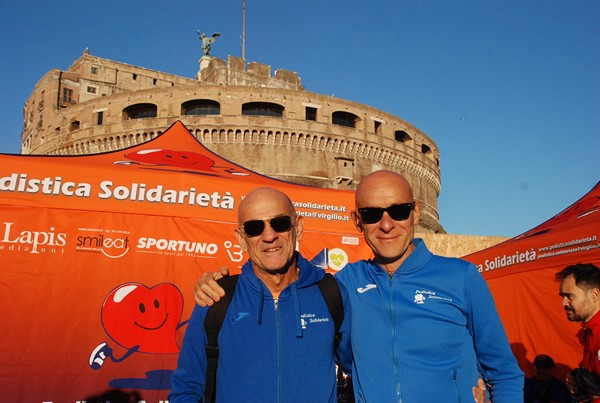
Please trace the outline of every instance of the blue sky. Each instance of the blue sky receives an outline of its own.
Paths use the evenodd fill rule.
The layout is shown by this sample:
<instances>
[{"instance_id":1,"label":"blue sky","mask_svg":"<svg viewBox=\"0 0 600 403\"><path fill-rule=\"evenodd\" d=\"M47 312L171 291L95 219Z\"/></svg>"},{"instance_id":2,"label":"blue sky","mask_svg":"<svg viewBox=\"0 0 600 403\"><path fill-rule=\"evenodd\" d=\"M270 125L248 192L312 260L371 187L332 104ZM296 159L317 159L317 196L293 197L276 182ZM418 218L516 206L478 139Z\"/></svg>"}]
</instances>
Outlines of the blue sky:
<instances>
[{"instance_id":1,"label":"blue sky","mask_svg":"<svg viewBox=\"0 0 600 403\"><path fill-rule=\"evenodd\" d=\"M495 0L373 0L305 0L299 1L247 0L246 59L298 72L307 90L367 104L403 118L429 135L440 147L442 187L439 199L440 221L448 232L458 234L516 236L556 214L583 195L600 181L600 0ZM222 34L213 45L211 55L225 59L228 55L241 56L242 0L186 1L113 1L66 0L61 2L0 0L0 73L4 80L0 94L0 153L19 153L23 118L21 109L37 81L52 68L67 69L87 46L93 55L187 77L195 77L201 52L197 31Z\"/></svg>"}]
</instances>

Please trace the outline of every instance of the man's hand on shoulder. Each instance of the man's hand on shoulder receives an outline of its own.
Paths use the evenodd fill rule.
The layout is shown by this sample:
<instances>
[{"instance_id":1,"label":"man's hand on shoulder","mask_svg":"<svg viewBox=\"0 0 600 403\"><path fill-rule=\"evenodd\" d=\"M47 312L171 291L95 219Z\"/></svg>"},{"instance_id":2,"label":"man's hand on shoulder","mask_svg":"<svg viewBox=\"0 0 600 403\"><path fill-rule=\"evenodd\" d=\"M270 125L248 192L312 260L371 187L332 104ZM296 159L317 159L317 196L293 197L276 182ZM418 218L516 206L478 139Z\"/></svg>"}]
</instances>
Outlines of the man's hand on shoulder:
<instances>
[{"instance_id":1,"label":"man's hand on shoulder","mask_svg":"<svg viewBox=\"0 0 600 403\"><path fill-rule=\"evenodd\" d=\"M202 307L211 306L216 302L218 302L225 294L224 290L217 282L217 280L229 275L229 269L225 266L219 269L219 272L205 272L198 280L195 287L194 299L197 304Z\"/></svg>"}]
</instances>

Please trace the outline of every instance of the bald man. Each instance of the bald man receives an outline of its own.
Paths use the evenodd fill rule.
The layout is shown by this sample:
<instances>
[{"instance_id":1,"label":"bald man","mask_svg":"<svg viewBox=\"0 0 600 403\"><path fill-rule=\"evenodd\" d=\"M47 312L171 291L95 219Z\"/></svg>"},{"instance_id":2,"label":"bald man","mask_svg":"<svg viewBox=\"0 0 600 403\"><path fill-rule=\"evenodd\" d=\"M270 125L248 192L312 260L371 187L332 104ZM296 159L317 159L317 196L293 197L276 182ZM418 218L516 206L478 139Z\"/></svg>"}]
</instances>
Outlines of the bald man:
<instances>
[{"instance_id":1,"label":"bald man","mask_svg":"<svg viewBox=\"0 0 600 403\"><path fill-rule=\"evenodd\" d=\"M412 403L445 401L466 402L478 401L478 379L483 378L488 385L493 403L523 402L523 375L512 352L488 287L475 266L463 260L432 255L421 239L414 239L414 227L419 223L421 204L415 199L410 185L406 179L395 172L382 170L366 176L357 187L355 195L355 210L351 212L353 222L372 250L375 258L350 264L336 274L336 279L348 289L352 320L353 381L356 400L363 402L395 402ZM200 304L208 304L224 295L210 276L203 276L196 286L196 301Z\"/></svg>"},{"instance_id":2,"label":"bald man","mask_svg":"<svg viewBox=\"0 0 600 403\"><path fill-rule=\"evenodd\" d=\"M489 386L491 399L495 403L511 403L523 401L523 375L512 352L487 285L475 266L463 260L433 255L421 239L414 239L414 228L419 222L422 204L415 200L410 184L403 176L391 171L376 171L363 179L357 187L355 195L355 209L351 214L356 227L372 250L375 259L361 261L348 265L335 276L345 286L349 293L352 315L352 343L354 363L353 373L355 393L368 402L399 402L410 403L442 401L473 402L472 390L481 376Z\"/></svg>"},{"instance_id":3,"label":"bald man","mask_svg":"<svg viewBox=\"0 0 600 403\"><path fill-rule=\"evenodd\" d=\"M244 265L219 334L219 351L216 384L216 402L336 402L336 354L334 347L334 324L318 284L325 274L295 251L296 242L302 240L303 218L297 215L291 202L286 195L274 189L264 187L250 192L240 204L238 212L238 227L234 230L237 241L250 258ZM207 340L204 323L208 308L196 306L185 334L177 368L172 377L172 387L169 397L171 403L203 401L206 384L207 357L205 351ZM342 340L337 349L343 366L350 368L351 357L349 337L349 310L346 302L345 317L340 329ZM347 292L341 287L343 301L347 301Z\"/></svg>"}]
</instances>

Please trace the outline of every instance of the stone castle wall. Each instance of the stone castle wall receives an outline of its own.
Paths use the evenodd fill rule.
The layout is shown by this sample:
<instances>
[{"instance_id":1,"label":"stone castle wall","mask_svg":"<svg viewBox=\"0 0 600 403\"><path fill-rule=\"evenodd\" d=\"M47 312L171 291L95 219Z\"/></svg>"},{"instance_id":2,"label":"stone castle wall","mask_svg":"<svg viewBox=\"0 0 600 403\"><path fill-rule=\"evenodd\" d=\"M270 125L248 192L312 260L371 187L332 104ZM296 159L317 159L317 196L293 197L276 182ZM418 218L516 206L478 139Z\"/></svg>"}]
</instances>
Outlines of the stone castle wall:
<instances>
[{"instance_id":1,"label":"stone castle wall","mask_svg":"<svg viewBox=\"0 0 600 403\"><path fill-rule=\"evenodd\" d=\"M201 68L196 79L190 79L92 56L87 51L65 71L53 69L38 82L24 108L23 154L77 155L113 151L148 141L161 133L177 120L181 120L201 142L220 155L253 170L278 179L320 187L353 189L363 176L377 169L389 169L402 173L411 182L416 196L424 204L420 230L427 232L444 232L439 222L437 200L441 188L438 147L432 139L408 122L378 109L350 101L306 91L296 73L278 69L272 77L270 66L257 63L246 64L243 60L231 57L226 61L206 57L200 60Z\"/></svg>"},{"instance_id":2,"label":"stone castle wall","mask_svg":"<svg viewBox=\"0 0 600 403\"><path fill-rule=\"evenodd\" d=\"M417 233L416 237L422 238L425 242L430 251L436 254L448 257L462 257L469 254L474 253L493 246L510 238L506 237L490 236L459 235L453 234L443 234L421 233Z\"/></svg>"}]
</instances>

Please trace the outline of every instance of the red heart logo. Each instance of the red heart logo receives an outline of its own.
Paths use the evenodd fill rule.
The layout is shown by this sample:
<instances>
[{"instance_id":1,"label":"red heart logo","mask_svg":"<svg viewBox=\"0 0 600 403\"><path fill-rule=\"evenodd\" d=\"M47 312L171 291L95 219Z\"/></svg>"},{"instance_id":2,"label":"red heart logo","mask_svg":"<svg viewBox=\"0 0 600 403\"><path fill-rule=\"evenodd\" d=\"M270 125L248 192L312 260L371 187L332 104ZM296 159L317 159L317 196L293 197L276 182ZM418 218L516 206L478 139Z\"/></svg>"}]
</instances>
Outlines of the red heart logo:
<instances>
[{"instance_id":1,"label":"red heart logo","mask_svg":"<svg viewBox=\"0 0 600 403\"><path fill-rule=\"evenodd\" d=\"M183 296L175 285L168 283L161 283L151 288L139 283L125 283L112 290L103 303L101 318L106 332L115 342L128 349L139 346L138 352L151 353L179 353L179 347L176 341L176 330L181 318L183 307Z\"/></svg>"},{"instance_id":2,"label":"red heart logo","mask_svg":"<svg viewBox=\"0 0 600 403\"><path fill-rule=\"evenodd\" d=\"M157 165L163 165L188 169L192 169L202 171L212 171L212 167L214 166L214 161L208 157L201 154L189 151L180 151L160 149L154 149L150 150L142 150L125 154L125 157L133 161L144 164Z\"/></svg>"}]
</instances>

